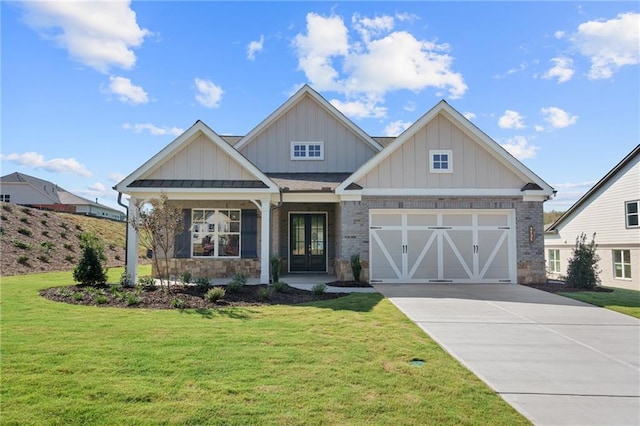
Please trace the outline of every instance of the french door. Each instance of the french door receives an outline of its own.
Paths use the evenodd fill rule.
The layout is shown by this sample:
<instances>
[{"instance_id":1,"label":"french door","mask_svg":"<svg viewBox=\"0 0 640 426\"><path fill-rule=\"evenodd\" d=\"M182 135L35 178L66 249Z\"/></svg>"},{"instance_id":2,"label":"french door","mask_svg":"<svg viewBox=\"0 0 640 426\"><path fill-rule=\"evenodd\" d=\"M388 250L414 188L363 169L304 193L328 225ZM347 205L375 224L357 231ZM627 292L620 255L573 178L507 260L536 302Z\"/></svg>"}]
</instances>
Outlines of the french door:
<instances>
[{"instance_id":1,"label":"french door","mask_svg":"<svg viewBox=\"0 0 640 426\"><path fill-rule=\"evenodd\" d=\"M292 272L326 272L327 267L326 244L326 214L322 213L292 213L290 216L290 263L289 270Z\"/></svg>"}]
</instances>

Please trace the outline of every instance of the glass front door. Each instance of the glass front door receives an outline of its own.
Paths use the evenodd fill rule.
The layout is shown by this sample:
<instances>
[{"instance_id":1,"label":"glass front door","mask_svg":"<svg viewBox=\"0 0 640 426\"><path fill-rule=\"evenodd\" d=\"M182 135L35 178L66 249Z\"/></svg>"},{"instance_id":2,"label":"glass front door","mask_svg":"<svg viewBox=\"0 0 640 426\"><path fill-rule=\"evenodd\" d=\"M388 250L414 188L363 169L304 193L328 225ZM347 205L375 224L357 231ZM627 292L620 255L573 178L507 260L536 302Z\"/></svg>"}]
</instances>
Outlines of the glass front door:
<instances>
[{"instance_id":1,"label":"glass front door","mask_svg":"<svg viewBox=\"0 0 640 426\"><path fill-rule=\"evenodd\" d=\"M326 272L326 214L291 214L290 219L290 243L291 256L290 272Z\"/></svg>"}]
</instances>

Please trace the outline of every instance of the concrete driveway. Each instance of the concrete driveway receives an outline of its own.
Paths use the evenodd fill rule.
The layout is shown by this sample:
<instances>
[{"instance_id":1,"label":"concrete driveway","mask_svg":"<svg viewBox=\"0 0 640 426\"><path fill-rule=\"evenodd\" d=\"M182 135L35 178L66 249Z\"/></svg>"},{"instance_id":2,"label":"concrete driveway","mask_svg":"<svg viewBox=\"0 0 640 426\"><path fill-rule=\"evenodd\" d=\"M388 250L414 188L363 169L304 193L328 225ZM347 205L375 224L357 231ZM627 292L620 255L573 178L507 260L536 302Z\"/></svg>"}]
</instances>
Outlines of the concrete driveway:
<instances>
[{"instance_id":1,"label":"concrete driveway","mask_svg":"<svg viewBox=\"0 0 640 426\"><path fill-rule=\"evenodd\" d=\"M384 284L375 287L446 350L485 382L522 414L536 425L640 425L640 320L608 310L523 286L510 284Z\"/></svg>"}]
</instances>

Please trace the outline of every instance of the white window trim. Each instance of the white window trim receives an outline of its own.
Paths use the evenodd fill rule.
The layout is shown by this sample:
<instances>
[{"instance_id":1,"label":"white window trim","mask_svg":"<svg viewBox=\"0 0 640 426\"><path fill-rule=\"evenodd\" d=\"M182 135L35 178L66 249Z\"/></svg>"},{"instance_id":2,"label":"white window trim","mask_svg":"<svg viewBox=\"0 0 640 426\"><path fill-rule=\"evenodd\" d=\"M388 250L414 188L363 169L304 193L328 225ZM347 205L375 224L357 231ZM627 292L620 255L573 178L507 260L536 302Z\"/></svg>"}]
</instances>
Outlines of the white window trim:
<instances>
[{"instance_id":1,"label":"white window trim","mask_svg":"<svg viewBox=\"0 0 640 426\"><path fill-rule=\"evenodd\" d=\"M640 220L638 225L629 225L629 218L630 214L628 213L627 206L634 203L637 205L637 213L633 213L640 219L640 202L639 200L634 200L630 201L626 201L625 204L625 211L624 209L625 217L625 227L628 228L636 228L640 227Z\"/></svg>"},{"instance_id":2,"label":"white window trim","mask_svg":"<svg viewBox=\"0 0 640 426\"><path fill-rule=\"evenodd\" d=\"M631 251L628 249L613 249L612 252L613 276L614 279L621 280L631 280L633 274L630 269L630 276L625 276L625 266L628 265L631 270ZM616 276L616 266L618 263L621 267L622 276ZM620 256L621 262L615 262L615 252L620 251ZM629 251L629 256L625 258L624 253Z\"/></svg>"},{"instance_id":3,"label":"white window trim","mask_svg":"<svg viewBox=\"0 0 640 426\"><path fill-rule=\"evenodd\" d=\"M203 208L195 208L191 209L191 213L190 246L190 258L202 258L231 259L237 259L241 257L242 249L242 240L241 236L242 228L242 210L235 208ZM209 211L214 211L217 217L217 213L222 210L235 211L239 212L239 232L219 232L217 225L213 233L213 239L217 242L214 246L214 255L207 256L197 255L194 254L193 249L194 234L196 234L194 230L194 213L196 210ZM238 235L238 256L220 256L218 251L220 246L217 243L220 234L234 235ZM201 231L198 234L208 234L212 232L205 232ZM204 237L197 236L201 239ZM198 224L202 224L200 221Z\"/></svg>"},{"instance_id":4,"label":"white window trim","mask_svg":"<svg viewBox=\"0 0 640 426\"><path fill-rule=\"evenodd\" d=\"M560 254L560 250L558 249L550 249L548 250L549 262L549 272L552 273L557 274L561 273ZM557 256L553 258L551 254L552 252L556 254ZM557 265L557 269L553 267Z\"/></svg>"},{"instance_id":5,"label":"white window trim","mask_svg":"<svg viewBox=\"0 0 640 426\"><path fill-rule=\"evenodd\" d=\"M324 141L310 141L304 142L296 141L292 141L290 147L290 159L294 161L305 161L324 160ZM316 146L316 145L320 146L320 157L308 157L309 151L309 146ZM305 157L294 157L294 152L295 146L305 146Z\"/></svg>"},{"instance_id":6,"label":"white window trim","mask_svg":"<svg viewBox=\"0 0 640 426\"><path fill-rule=\"evenodd\" d=\"M429 165L430 173L452 173L453 171L452 150L429 150ZM434 155L441 155L444 154L448 155L448 169L434 169Z\"/></svg>"}]
</instances>

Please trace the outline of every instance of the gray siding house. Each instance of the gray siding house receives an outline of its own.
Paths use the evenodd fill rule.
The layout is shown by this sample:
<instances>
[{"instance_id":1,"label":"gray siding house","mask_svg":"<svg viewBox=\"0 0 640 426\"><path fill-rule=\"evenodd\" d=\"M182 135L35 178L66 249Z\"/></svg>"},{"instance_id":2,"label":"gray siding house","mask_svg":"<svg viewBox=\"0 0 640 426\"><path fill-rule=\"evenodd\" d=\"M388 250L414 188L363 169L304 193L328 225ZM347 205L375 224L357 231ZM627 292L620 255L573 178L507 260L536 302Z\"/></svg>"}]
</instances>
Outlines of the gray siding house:
<instances>
[{"instance_id":1,"label":"gray siding house","mask_svg":"<svg viewBox=\"0 0 640 426\"><path fill-rule=\"evenodd\" d=\"M118 192L130 195L130 207L163 194L183 210L187 229L177 240L171 263L176 274L189 269L195 276L226 277L242 271L269 283L269 256L276 255L282 260L282 273L329 273L341 280L351 279L350 257L357 253L363 261L363 278L370 282L536 282L545 280L542 204L555 193L551 187L443 100L396 138L377 138L369 136L310 87L303 87L244 137L221 136L199 121L114 187ZM129 226L127 262L130 274L135 274L137 237L133 227Z\"/></svg>"},{"instance_id":2,"label":"gray siding house","mask_svg":"<svg viewBox=\"0 0 640 426\"><path fill-rule=\"evenodd\" d=\"M585 233L589 239L596 233L595 241L598 245L597 253L600 258L599 266L602 285L636 290L640 290L640 226L639 222L640 202L640 145L637 145L630 153L597 183L565 213L546 229L544 240L547 257L547 268L551 277L556 278L566 275L568 260L572 255L576 239L581 233Z\"/></svg>"}]
</instances>

